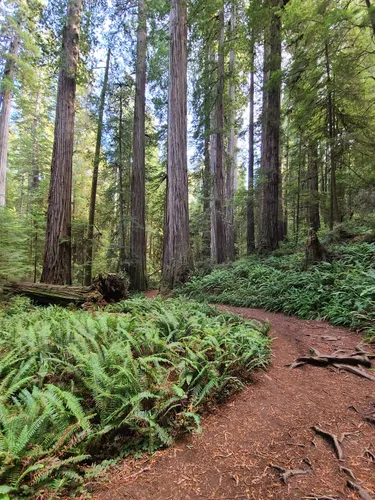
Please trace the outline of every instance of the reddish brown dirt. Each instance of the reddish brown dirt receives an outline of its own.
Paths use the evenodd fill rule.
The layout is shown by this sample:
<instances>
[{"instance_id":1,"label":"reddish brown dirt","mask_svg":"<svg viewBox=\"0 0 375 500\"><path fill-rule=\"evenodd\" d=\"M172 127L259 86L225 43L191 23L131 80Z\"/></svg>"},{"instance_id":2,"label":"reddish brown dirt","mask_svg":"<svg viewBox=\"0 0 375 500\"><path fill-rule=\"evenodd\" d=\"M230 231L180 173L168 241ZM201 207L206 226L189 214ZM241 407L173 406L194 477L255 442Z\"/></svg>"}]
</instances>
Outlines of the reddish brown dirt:
<instances>
[{"instance_id":1,"label":"reddish brown dirt","mask_svg":"<svg viewBox=\"0 0 375 500\"><path fill-rule=\"evenodd\" d=\"M292 370L284 366L300 355L308 354L310 348L316 348L323 353L332 352L336 349L352 349L361 341L358 335L322 322L306 321L258 310L227 307L221 307L253 319L272 322L271 335L274 339L272 364L267 372L258 372L253 383L212 414L203 418L203 431L201 435L184 438L168 449L139 460L125 459L119 471L110 475L106 482L96 488L92 497L98 500L141 499L300 499L309 497L347 499L360 497L346 486L348 476L338 469L340 465L347 467L371 494L375 495L375 462L363 453L369 448L375 454L375 427L364 421L364 417L354 410L351 405L362 412L374 410L375 383L332 368L323 368L308 365ZM345 461L340 463L329 443L310 429L314 425L339 435L348 432L343 442ZM292 477L285 486L280 479L280 474L269 465L275 464L288 469L312 469L310 474ZM324 335L337 340L326 340Z\"/></svg>"}]
</instances>

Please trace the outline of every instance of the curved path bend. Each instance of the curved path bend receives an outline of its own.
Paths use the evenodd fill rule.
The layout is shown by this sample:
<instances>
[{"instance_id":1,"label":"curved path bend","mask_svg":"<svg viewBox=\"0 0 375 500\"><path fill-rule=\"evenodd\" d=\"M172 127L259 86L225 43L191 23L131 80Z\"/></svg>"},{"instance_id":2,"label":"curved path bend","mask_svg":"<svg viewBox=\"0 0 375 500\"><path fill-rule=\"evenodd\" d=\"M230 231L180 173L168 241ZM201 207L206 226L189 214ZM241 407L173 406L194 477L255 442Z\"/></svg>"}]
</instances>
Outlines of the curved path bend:
<instances>
[{"instance_id":1,"label":"curved path bend","mask_svg":"<svg viewBox=\"0 0 375 500\"><path fill-rule=\"evenodd\" d=\"M354 499L362 497L347 487L348 476L339 466L349 468L369 494L375 499L375 458L375 426L365 421L361 413L375 411L375 383L344 371L307 365L292 370L285 366L300 355L308 354L310 348L316 348L323 353L330 353L337 349L354 349L361 339L359 335L343 329L335 328L324 322L307 321L259 310L221 306L221 308L261 321L269 320L272 326L270 335L274 338L272 363L268 371L255 373L254 383L222 405L213 413L203 418L201 435L186 437L167 449L140 460L127 459L121 465L121 469L111 474L104 483L96 487L93 496L96 500L239 499L291 499L314 498ZM346 460L340 463L329 443L312 430L313 425L340 436L347 432L342 445ZM292 476L284 485L278 471L269 464L291 469L307 469L309 474Z\"/></svg>"}]
</instances>

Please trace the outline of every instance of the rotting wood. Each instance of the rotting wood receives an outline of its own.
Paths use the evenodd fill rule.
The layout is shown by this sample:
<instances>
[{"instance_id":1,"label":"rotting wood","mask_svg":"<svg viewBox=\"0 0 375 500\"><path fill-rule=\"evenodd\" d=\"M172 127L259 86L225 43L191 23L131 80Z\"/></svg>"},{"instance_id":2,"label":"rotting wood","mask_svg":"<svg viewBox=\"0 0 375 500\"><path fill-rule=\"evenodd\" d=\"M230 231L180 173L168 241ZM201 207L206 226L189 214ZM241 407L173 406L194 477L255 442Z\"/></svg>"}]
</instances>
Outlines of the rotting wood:
<instances>
[{"instance_id":1,"label":"rotting wood","mask_svg":"<svg viewBox=\"0 0 375 500\"><path fill-rule=\"evenodd\" d=\"M95 278L91 286L83 286L55 285L43 283L21 282L14 282L4 285L3 290L5 294L16 295L24 295L29 297L37 303L44 305L52 304L64 306L71 304L80 305L86 303L95 303L102 305L128 298L127 283L125 279L115 274L110 273L106 274L102 274Z\"/></svg>"},{"instance_id":2,"label":"rotting wood","mask_svg":"<svg viewBox=\"0 0 375 500\"><path fill-rule=\"evenodd\" d=\"M337 456L340 461L344 461L344 454L338 438L336 435L322 429L316 426L311 427L316 433L320 435L333 444L333 446L336 452Z\"/></svg>"},{"instance_id":3,"label":"rotting wood","mask_svg":"<svg viewBox=\"0 0 375 500\"><path fill-rule=\"evenodd\" d=\"M370 494L361 484L348 480L347 482L347 486L352 489L356 491L359 497L363 500L373 500L373 498Z\"/></svg>"}]
</instances>

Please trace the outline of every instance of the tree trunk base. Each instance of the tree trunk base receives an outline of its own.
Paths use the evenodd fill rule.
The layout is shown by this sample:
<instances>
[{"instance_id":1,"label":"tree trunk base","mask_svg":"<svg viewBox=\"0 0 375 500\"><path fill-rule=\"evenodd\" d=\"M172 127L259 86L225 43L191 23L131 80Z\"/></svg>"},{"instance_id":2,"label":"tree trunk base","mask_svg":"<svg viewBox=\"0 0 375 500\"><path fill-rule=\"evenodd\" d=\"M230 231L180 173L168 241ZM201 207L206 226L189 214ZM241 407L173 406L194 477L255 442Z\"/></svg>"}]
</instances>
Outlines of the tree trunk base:
<instances>
[{"instance_id":1,"label":"tree trunk base","mask_svg":"<svg viewBox=\"0 0 375 500\"><path fill-rule=\"evenodd\" d=\"M305 252L305 269L308 269L312 264L319 262L327 262L330 258L330 257L327 251L324 247L319 241L318 237L316 233L313 229L309 229L307 242Z\"/></svg>"}]
</instances>

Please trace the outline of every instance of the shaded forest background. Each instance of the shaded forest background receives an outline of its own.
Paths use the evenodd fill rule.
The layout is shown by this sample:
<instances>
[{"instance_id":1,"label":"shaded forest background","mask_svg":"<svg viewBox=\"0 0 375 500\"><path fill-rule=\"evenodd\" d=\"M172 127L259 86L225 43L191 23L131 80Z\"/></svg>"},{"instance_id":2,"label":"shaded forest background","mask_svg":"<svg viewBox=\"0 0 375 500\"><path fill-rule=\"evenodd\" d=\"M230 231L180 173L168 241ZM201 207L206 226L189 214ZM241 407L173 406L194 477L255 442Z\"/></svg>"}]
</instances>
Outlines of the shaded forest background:
<instances>
[{"instance_id":1,"label":"shaded forest background","mask_svg":"<svg viewBox=\"0 0 375 500\"><path fill-rule=\"evenodd\" d=\"M178 30L186 28L183 18L186 5L183 1L124 2L84 1L62 1L47 2L15 0L1 5L0 55L1 59L0 174L0 278L38 281L42 277L46 232L59 77L65 62L61 44L69 25L69 10L76 4L80 19L79 51L74 77L76 85L73 152L71 198L64 199L71 212L71 236L58 235L60 249L66 244L71 256L71 280L78 284L89 283L92 276L104 271L130 273L135 289L159 285L161 274L181 253L181 246L168 237L168 220L176 216L187 247L180 270L167 282L172 287L194 272L207 272L214 264L229 261L256 251L270 252L282 245L294 248L304 241L309 227L327 232L339 224L375 226L375 137L374 7L369 0L282 0L251 1L194 0L187 4L187 35L177 34L176 58L169 64L173 39L171 31L173 7ZM173 71L186 50L187 62L187 107L184 111L184 96L171 94ZM180 118L188 127L188 142L181 145L180 127L175 127ZM176 198L189 203L188 222L183 208L174 206ZM138 222L139 210L145 212L144 238ZM174 164L182 165L182 177L173 178ZM187 168L188 194L184 184L184 164ZM176 157L172 157L172 144L179 144ZM176 74L184 80L184 66ZM133 212L144 196L146 202ZM166 257L166 248L171 250L171 258ZM177 120L170 121L178 108Z\"/></svg>"}]
</instances>

